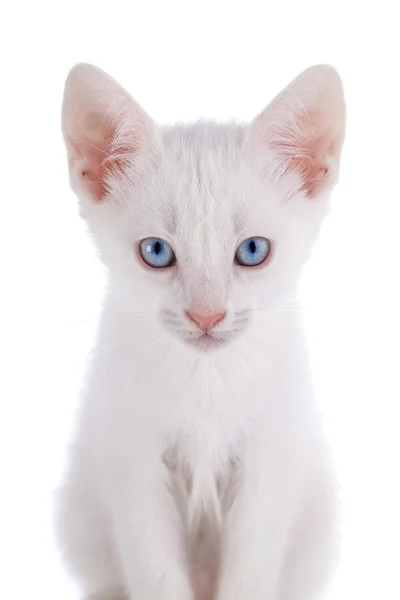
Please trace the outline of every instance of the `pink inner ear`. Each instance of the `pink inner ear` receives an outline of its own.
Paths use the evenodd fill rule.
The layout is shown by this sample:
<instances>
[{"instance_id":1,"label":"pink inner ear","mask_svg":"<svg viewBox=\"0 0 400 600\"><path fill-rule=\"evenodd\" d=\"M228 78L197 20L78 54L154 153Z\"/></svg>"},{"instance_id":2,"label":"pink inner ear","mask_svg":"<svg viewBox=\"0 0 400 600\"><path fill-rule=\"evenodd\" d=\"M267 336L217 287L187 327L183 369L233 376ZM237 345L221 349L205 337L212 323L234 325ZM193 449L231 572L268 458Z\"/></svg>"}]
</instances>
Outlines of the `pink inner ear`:
<instances>
[{"instance_id":1,"label":"pink inner ear","mask_svg":"<svg viewBox=\"0 0 400 600\"><path fill-rule=\"evenodd\" d=\"M70 157L71 167L75 164L76 172L80 185L88 191L90 195L95 201L99 202L103 201L108 191L108 179L111 174L123 173L125 160L126 157L133 152L133 146L126 143L116 146L115 141L116 133L109 128L103 130L91 131L86 133L85 139L70 141Z\"/></svg>"},{"instance_id":2,"label":"pink inner ear","mask_svg":"<svg viewBox=\"0 0 400 600\"><path fill-rule=\"evenodd\" d=\"M304 143L300 149L295 149L290 157L290 150L288 147L289 163L289 170L293 169L301 174L304 182L303 187L309 197L314 196L325 184L331 176L330 170L329 159L332 155L333 149L333 142L326 134L325 136L317 137Z\"/></svg>"},{"instance_id":3,"label":"pink inner ear","mask_svg":"<svg viewBox=\"0 0 400 600\"><path fill-rule=\"evenodd\" d=\"M306 123L302 123L295 131L287 132L279 139L279 132L272 144L284 158L286 165L286 171L295 171L302 175L303 183L302 189L304 189L309 197L315 196L333 177L334 159L338 157L340 152L340 136L335 137L321 118L317 115L312 122L308 118Z\"/></svg>"}]
</instances>

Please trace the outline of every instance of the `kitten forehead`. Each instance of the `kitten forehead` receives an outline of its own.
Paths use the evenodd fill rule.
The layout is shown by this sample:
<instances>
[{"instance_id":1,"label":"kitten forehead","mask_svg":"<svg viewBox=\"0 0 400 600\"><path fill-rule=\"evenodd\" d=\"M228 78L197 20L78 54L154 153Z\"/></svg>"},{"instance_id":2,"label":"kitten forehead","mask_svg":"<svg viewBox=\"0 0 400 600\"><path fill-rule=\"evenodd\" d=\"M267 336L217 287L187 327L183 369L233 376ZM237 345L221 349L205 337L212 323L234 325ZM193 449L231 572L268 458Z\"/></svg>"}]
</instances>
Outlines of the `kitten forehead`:
<instances>
[{"instance_id":1,"label":"kitten forehead","mask_svg":"<svg viewBox=\"0 0 400 600\"><path fill-rule=\"evenodd\" d=\"M232 210L236 195L232 193L242 157L244 128L234 123L221 125L208 122L200 122L195 124L163 129L164 163L165 176L169 196L168 201L169 211L164 215L166 228L170 234L175 234L182 224L186 226L186 219L190 219L192 225L206 225L206 219L212 219L214 223L223 222L227 229L233 228L237 229L240 222Z\"/></svg>"}]
</instances>

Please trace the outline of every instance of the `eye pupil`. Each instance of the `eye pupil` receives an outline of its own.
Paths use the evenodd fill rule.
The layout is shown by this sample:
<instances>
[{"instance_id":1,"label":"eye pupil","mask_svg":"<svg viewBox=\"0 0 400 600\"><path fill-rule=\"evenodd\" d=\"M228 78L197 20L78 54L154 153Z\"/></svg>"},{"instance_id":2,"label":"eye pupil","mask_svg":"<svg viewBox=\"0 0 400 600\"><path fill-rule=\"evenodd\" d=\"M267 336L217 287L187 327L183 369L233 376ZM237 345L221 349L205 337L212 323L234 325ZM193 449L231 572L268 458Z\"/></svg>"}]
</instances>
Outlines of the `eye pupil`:
<instances>
[{"instance_id":1,"label":"eye pupil","mask_svg":"<svg viewBox=\"0 0 400 600\"><path fill-rule=\"evenodd\" d=\"M153 237L143 239L139 244L139 248L140 256L147 265L156 268L166 268L171 266L176 262L176 258L173 249L169 243L161 239Z\"/></svg>"},{"instance_id":2,"label":"eye pupil","mask_svg":"<svg viewBox=\"0 0 400 600\"><path fill-rule=\"evenodd\" d=\"M241 266L248 267L258 266L264 262L270 253L270 241L266 238L259 236L254 236L242 242L237 249L235 256L235 262Z\"/></svg>"}]
</instances>

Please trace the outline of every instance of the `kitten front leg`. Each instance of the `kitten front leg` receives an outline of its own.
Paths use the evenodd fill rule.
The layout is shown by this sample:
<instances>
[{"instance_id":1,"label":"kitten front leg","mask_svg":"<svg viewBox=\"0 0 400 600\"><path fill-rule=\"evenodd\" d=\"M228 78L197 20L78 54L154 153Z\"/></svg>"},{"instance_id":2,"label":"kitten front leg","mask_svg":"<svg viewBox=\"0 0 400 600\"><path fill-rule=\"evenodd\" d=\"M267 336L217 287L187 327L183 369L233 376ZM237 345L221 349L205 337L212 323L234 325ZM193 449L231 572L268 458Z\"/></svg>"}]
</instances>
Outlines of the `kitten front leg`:
<instances>
[{"instance_id":1,"label":"kitten front leg","mask_svg":"<svg viewBox=\"0 0 400 600\"><path fill-rule=\"evenodd\" d=\"M255 465L247 464L242 475L239 488L233 504L227 516L223 539L221 572L217 596L217 600L276 600L279 582L292 514L293 494L291 483L287 478L283 466L283 476L273 464L260 469Z\"/></svg>"},{"instance_id":2,"label":"kitten front leg","mask_svg":"<svg viewBox=\"0 0 400 600\"><path fill-rule=\"evenodd\" d=\"M332 576L338 557L339 546L340 512L337 481L329 465L328 463L318 471L304 499L303 504L297 515L290 534L280 585L278 600L316 600L321 598Z\"/></svg>"},{"instance_id":3,"label":"kitten front leg","mask_svg":"<svg viewBox=\"0 0 400 600\"><path fill-rule=\"evenodd\" d=\"M174 500L168 488L167 474L162 463L149 466L146 457L146 466L141 466L133 481L123 484L119 483L118 492L114 493L111 501L116 545L122 567L129 600L193 600L193 594L189 579L185 544L181 520Z\"/></svg>"}]
</instances>

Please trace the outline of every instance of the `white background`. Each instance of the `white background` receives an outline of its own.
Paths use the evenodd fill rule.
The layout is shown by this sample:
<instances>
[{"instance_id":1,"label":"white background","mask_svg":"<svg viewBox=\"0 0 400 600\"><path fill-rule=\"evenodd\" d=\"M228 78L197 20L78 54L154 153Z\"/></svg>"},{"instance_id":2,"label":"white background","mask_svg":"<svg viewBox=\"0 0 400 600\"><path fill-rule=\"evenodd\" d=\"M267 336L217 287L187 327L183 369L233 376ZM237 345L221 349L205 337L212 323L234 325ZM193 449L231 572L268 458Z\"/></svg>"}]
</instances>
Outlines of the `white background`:
<instances>
[{"instance_id":1,"label":"white background","mask_svg":"<svg viewBox=\"0 0 400 600\"><path fill-rule=\"evenodd\" d=\"M92 346L104 276L77 212L77 203L69 188L59 121L63 84L69 68L77 61L89 61L101 66L124 84L154 118L162 122L205 117L251 119L283 86L311 63L333 63L342 73L348 102L348 131L341 181L333 197L332 210L304 282L307 321L313 352L317 387L327 415L343 485L345 521L342 561L329 598L341 600L391 600L400 597L399 561L400 517L399 465L400 457L399 321L400 197L398 182L399 160L399 48L394 1L369 2L237 2L114 1L105 3L89 1L47 2L39 0L1 4L0 132L0 304L0 597L5 600L75 600L74 590L62 571L51 537L51 494L58 481L85 362Z\"/></svg>"}]
</instances>

